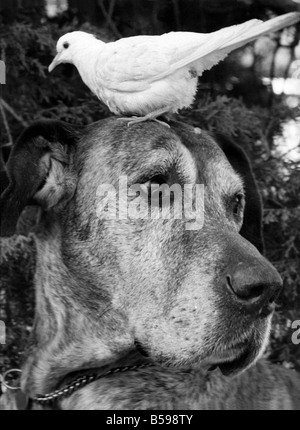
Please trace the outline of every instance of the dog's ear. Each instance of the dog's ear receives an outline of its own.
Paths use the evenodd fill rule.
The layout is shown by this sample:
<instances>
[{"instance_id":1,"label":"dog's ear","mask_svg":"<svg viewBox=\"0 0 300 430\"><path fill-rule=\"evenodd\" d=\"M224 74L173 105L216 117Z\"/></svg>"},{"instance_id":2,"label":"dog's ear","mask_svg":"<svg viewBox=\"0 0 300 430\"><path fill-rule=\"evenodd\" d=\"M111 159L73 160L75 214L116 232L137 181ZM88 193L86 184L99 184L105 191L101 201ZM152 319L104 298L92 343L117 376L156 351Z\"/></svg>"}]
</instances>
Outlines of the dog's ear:
<instances>
[{"instance_id":1,"label":"dog's ear","mask_svg":"<svg viewBox=\"0 0 300 430\"><path fill-rule=\"evenodd\" d=\"M66 201L72 197L76 188L77 178L72 168L71 159L76 142L80 136L80 129L63 122L49 120L38 122L27 128L18 139L13 147L6 166L9 184L0 197L0 216L1 236L10 236L14 233L19 216L26 205L34 204L39 205L45 210L52 208L61 203Z\"/></svg>"},{"instance_id":2,"label":"dog's ear","mask_svg":"<svg viewBox=\"0 0 300 430\"><path fill-rule=\"evenodd\" d=\"M244 219L240 234L253 244L262 254L264 251L264 245L262 229L262 203L261 198L253 172L250 161L243 149L229 138L223 135L217 134L215 137L217 142L225 154L233 168L237 171L244 181L246 197L246 201Z\"/></svg>"}]
</instances>

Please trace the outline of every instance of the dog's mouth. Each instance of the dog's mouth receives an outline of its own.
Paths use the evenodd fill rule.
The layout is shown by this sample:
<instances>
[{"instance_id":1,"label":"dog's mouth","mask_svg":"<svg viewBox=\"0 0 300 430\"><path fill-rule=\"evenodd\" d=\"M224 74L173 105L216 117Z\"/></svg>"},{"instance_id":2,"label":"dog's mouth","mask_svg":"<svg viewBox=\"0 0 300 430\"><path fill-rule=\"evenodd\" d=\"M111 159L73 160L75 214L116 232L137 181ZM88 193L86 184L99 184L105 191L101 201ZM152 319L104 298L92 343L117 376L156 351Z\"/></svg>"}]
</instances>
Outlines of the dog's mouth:
<instances>
[{"instance_id":1,"label":"dog's mouth","mask_svg":"<svg viewBox=\"0 0 300 430\"><path fill-rule=\"evenodd\" d=\"M136 339L135 344L136 349L140 354L149 358L159 365L170 367L181 367L202 368L203 372L211 371L218 368L224 376L234 376L244 371L255 363L259 359L268 343L270 328L270 319L264 323L248 327L240 333L237 332L233 335L228 332L223 333L223 336L211 337L207 338L212 346L199 354L199 350L193 350L189 357L178 359L179 354L176 356L156 351L151 351L146 342L142 343Z\"/></svg>"},{"instance_id":2,"label":"dog's mouth","mask_svg":"<svg viewBox=\"0 0 300 430\"><path fill-rule=\"evenodd\" d=\"M214 370L215 368L219 368L223 375L228 376L232 376L239 373L249 367L257 358L260 352L261 347L252 339L239 343L215 355L212 360L212 365L210 366L210 370Z\"/></svg>"},{"instance_id":3,"label":"dog's mouth","mask_svg":"<svg viewBox=\"0 0 300 430\"><path fill-rule=\"evenodd\" d=\"M222 362L217 365L218 367L221 371L223 375L228 376L233 376L233 375L238 373L247 368L254 360L256 356L256 352L254 354L253 349L249 348L247 348L243 351L235 358L231 360Z\"/></svg>"}]
</instances>

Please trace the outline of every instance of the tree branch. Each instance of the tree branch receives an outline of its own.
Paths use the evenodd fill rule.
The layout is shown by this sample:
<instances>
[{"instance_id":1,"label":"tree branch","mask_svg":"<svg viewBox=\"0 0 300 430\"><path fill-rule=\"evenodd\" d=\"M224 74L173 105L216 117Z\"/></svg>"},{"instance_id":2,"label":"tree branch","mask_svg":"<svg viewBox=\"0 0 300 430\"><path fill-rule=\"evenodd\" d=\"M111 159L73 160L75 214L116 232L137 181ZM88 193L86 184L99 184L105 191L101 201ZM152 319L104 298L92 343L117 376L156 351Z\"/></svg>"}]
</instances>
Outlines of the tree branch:
<instances>
[{"instance_id":1,"label":"tree branch","mask_svg":"<svg viewBox=\"0 0 300 430\"><path fill-rule=\"evenodd\" d=\"M257 2L261 4L263 7L267 7L271 9L272 10L278 10L278 9L284 12L300 11L300 4L298 4L292 0L258 0Z\"/></svg>"},{"instance_id":2,"label":"tree branch","mask_svg":"<svg viewBox=\"0 0 300 430\"><path fill-rule=\"evenodd\" d=\"M179 0L172 0L174 12L175 21L176 25L176 31L181 31L181 27L180 12L178 1Z\"/></svg>"},{"instance_id":3,"label":"tree branch","mask_svg":"<svg viewBox=\"0 0 300 430\"><path fill-rule=\"evenodd\" d=\"M4 99L0 97L0 105L2 105L6 111L10 113L13 117L25 127L29 126L28 125L28 123L19 115L16 112Z\"/></svg>"},{"instance_id":4,"label":"tree branch","mask_svg":"<svg viewBox=\"0 0 300 430\"><path fill-rule=\"evenodd\" d=\"M110 4L110 12L108 13L104 5L103 0L98 0L98 4L106 20L108 25L114 34L117 38L121 38L123 37L121 33L118 30L115 24L112 19L113 8L112 8Z\"/></svg>"},{"instance_id":5,"label":"tree branch","mask_svg":"<svg viewBox=\"0 0 300 430\"><path fill-rule=\"evenodd\" d=\"M9 142L9 146L11 146L13 143L13 141L9 125L6 114L4 108L3 99L0 98L0 111L4 126Z\"/></svg>"},{"instance_id":6,"label":"tree branch","mask_svg":"<svg viewBox=\"0 0 300 430\"><path fill-rule=\"evenodd\" d=\"M108 14L110 21L112 20L112 16L113 14L116 1L117 0L110 0Z\"/></svg>"}]
</instances>

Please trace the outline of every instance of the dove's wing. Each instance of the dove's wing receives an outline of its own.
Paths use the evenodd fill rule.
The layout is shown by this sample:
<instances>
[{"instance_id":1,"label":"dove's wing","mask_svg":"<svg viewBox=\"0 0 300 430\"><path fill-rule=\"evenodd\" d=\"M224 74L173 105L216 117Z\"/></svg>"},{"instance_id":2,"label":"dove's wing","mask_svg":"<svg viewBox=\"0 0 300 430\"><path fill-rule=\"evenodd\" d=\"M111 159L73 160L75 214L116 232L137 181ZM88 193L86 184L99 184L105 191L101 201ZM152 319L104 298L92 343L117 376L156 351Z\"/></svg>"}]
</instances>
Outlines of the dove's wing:
<instances>
[{"instance_id":1,"label":"dove's wing","mask_svg":"<svg viewBox=\"0 0 300 430\"><path fill-rule=\"evenodd\" d=\"M96 80L98 84L103 85L107 88L112 90L129 92L140 91L147 89L152 81L159 75L163 74L170 70L173 58L178 58L179 52L179 48L175 45L179 38L172 38L172 40L164 42L164 35L160 36L138 36L121 39L115 42L107 43L99 56L96 67ZM190 49L190 45L187 44L186 49Z\"/></svg>"},{"instance_id":2,"label":"dove's wing","mask_svg":"<svg viewBox=\"0 0 300 430\"><path fill-rule=\"evenodd\" d=\"M189 65L197 71L198 76L222 60L232 51L254 40L264 34L277 31L287 26L293 25L300 20L300 13L292 12L264 22L254 19L241 24L225 28L212 33L205 34L188 32L173 32L158 36L139 36L121 39L115 42L106 44L105 48L101 53L97 64L96 81L107 88L117 91L135 92L147 89L152 82L165 78L180 69Z\"/></svg>"}]
</instances>

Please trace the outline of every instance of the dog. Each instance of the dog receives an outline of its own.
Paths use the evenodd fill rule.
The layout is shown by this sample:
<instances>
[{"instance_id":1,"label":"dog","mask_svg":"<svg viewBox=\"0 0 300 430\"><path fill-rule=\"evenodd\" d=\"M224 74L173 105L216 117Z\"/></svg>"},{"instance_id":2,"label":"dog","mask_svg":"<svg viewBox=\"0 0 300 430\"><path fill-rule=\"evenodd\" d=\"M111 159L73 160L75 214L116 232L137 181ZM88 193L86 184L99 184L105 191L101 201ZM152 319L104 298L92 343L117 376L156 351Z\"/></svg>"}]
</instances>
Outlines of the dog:
<instances>
[{"instance_id":1,"label":"dog","mask_svg":"<svg viewBox=\"0 0 300 430\"><path fill-rule=\"evenodd\" d=\"M30 126L15 144L7 165L9 185L1 197L1 236L13 235L17 221L25 206L33 204L40 206L41 214L35 233L37 256L35 276L36 300L35 320L25 360L22 368L21 391L26 398L26 407L33 409L300 409L300 379L297 373L268 363L261 358L267 344L276 300L282 288L282 281L277 271L263 255L261 202L249 160L240 146L223 136L213 136L206 132L180 122L169 121L170 129L153 121L129 127L115 118L109 118L81 128L57 121L43 121ZM161 194L150 218L123 214L124 210L138 202L148 206L153 187L193 184L192 207L197 207L195 186L203 184L199 207L204 209L203 218L195 211L192 216L161 218L162 204L167 195ZM117 215L103 206L103 185L116 189ZM128 191L125 197L118 187L120 178L126 178ZM139 183L139 193L133 187ZM10 408L19 408L14 402Z\"/></svg>"}]
</instances>

